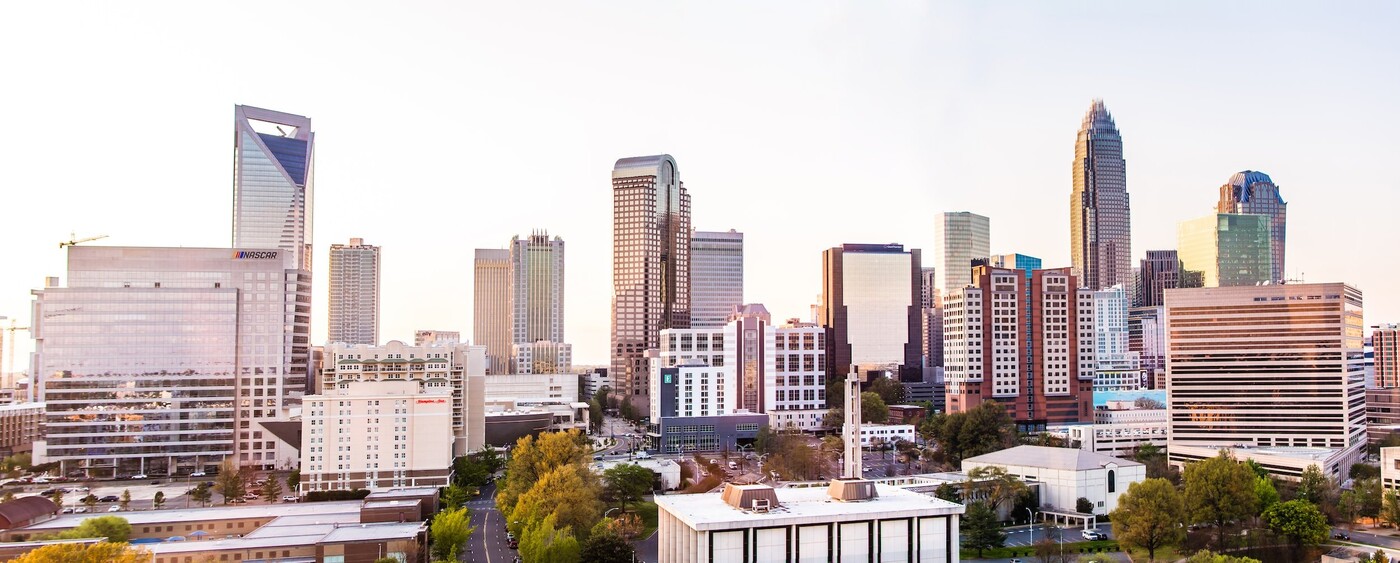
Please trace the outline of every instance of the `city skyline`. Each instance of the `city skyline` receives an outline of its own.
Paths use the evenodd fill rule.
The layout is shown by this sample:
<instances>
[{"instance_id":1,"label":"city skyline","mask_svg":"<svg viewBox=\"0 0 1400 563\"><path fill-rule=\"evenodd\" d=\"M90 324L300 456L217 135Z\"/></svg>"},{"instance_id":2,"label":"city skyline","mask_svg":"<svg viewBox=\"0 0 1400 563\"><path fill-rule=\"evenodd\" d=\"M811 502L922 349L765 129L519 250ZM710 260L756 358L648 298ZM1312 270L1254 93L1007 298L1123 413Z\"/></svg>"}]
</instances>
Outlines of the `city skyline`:
<instances>
[{"instance_id":1,"label":"city skyline","mask_svg":"<svg viewBox=\"0 0 1400 563\"><path fill-rule=\"evenodd\" d=\"M990 8L929 7L853 14L835 5L794 11L748 7L751 23L664 6L662 13L695 15L697 21L678 28L678 42L638 56L652 62L672 58L695 91L675 98L599 88L595 71L629 51L608 39L567 54L543 47L503 54L541 34L597 37L598 29L574 29L577 17L627 30L637 15L558 10L516 40L478 27L523 16L504 6L470 12L467 38L422 38L413 46L467 56L468 69L503 83L451 104L433 96L434 88L461 95L460 84L419 71L443 61L436 55L399 69L318 24L294 42L321 46L297 69L271 69L260 79L222 77L240 47L266 56L269 46L228 40L252 13L138 36L162 22L128 19L108 30L106 9L76 16L68 33L123 38L88 62L62 49L16 63L16 78L40 86L2 96L29 111L14 118L26 136L0 140L17 165L0 170L7 192L10 264L0 275L0 312L27 326L31 290L62 271L66 253L54 250L55 237L110 235L98 245L220 247L230 242L227 106L244 103L312 117L316 123L316 241L362 236L394 249L396 262L429 265L429 271L386 272L381 340L407 340L424 325L466 332L471 325L471 257L444 260L435 241L464 241L467 248L491 246L527 226L570 235L569 336L579 365L606 363L610 260L607 173L613 160L630 155L669 153L684 161L697 224L731 226L746 234L746 301L765 303L777 318L804 317L820 290L820 251L843 242L897 243L932 250L934 214L965 209L989 217L999 225L991 247L1042 257L1046 267L1069 266L1064 199L1071 132L1089 99L1103 97L1128 131L1134 209L1133 264L1149 249L1173 249L1177 222L1209 213L1222 179L1238 170L1265 170L1286 185L1290 225L1287 275L1313 282L1345 281L1367 292L1367 326L1400 319L1400 296L1386 293L1397 266L1364 259L1399 200L1382 165L1397 143L1380 134L1400 123L1392 104L1398 79L1364 71L1396 56L1394 44L1372 44L1386 18L1301 7L1267 12L1202 4L1191 7L1115 7L1054 13L1031 5ZM1018 63L1010 55L1057 28L1082 29L1086 18L1112 23L1108 38L1129 45L1100 68L1075 69L1070 56L1090 39L1064 39ZM126 163L86 131L122 130L132 144L162 147L161 175L110 174ZM156 78L178 65L190 74L167 93L155 85L75 99L93 77ZM792 26L758 51L748 39L710 54L698 31L708 25L743 37L781 16ZM1269 99L1217 87L1244 68L1279 81ZM1267 46L1195 41L1245 25L1268 25L1276 41ZM430 135L480 120L466 140L393 147L385 139ZM359 64L388 76L391 86L358 93L340 69ZM179 144L155 126L134 126L130 114L183 116ZM509 185L540 192L532 198L557 204L510 207L488 188ZM325 341L326 291L315 290L312 342ZM1329 115L1339 97L1368 117L1365 124L1340 123ZM1050 88L1012 94L1005 81L1042 78L1063 73ZM554 75L578 87L608 91L572 99L557 92ZM326 288L326 245L313 249L315 287ZM0 40L13 50L38 39L42 26ZM926 71L975 51L980 65L953 64L950 74ZM1193 31L1156 32L1143 19L1159 24L1198 22ZM731 73L750 74L759 82L739 97ZM369 25L367 13L337 15L352 31ZM1366 207L1332 195L1342 188L1364 192ZM17 16L45 22L49 8L25 6ZM371 209L361 204L388 186L395 194ZM727 116L728 106L745 102L765 111ZM711 58L735 63L723 76L706 69ZM888 25L886 36L861 45L851 40ZM16 369L33 343L18 333ZM505 175L528 166L540 174L523 182ZM983 43L1018 34L1026 36L1007 48ZM181 53L162 53L172 36L189 46ZM929 29L962 29L946 39L929 40ZM400 227L382 217L422 215ZM786 72L764 73L770 64L794 61ZM554 124L515 119L531 110ZM527 165L542 153L557 159L547 166ZM997 28L987 40L973 37L981 27ZM802 226L807 220L822 221L815 236ZM864 197L841 198L838 190L854 188ZM66 199L84 202L54 212ZM821 211L836 202L841 214Z\"/></svg>"}]
</instances>

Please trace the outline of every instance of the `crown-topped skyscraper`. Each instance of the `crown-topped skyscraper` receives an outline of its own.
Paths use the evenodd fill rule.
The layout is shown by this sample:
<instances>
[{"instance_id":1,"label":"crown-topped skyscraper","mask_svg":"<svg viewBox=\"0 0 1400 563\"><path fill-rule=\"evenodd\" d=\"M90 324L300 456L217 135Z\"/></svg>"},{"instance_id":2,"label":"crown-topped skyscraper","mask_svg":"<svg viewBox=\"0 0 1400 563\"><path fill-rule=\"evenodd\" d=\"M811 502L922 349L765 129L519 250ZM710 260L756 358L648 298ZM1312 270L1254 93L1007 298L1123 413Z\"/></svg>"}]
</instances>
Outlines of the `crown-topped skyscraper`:
<instances>
[{"instance_id":1,"label":"crown-topped skyscraper","mask_svg":"<svg viewBox=\"0 0 1400 563\"><path fill-rule=\"evenodd\" d=\"M1130 206L1126 185L1126 174L1120 133L1102 100L1095 99L1084 117L1076 139L1071 202L1071 252L1073 271L1084 287L1096 290L1121 284L1129 288L1133 281L1132 267Z\"/></svg>"}]
</instances>

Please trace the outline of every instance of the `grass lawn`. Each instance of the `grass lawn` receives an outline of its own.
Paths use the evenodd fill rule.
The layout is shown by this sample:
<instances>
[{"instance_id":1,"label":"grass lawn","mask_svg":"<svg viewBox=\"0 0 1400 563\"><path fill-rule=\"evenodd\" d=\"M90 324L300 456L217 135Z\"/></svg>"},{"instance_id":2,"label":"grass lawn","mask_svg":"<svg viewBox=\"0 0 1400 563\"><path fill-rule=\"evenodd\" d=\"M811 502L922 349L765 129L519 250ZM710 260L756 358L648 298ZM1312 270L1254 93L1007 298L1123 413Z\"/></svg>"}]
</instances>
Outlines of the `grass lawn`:
<instances>
[{"instance_id":1,"label":"grass lawn","mask_svg":"<svg viewBox=\"0 0 1400 563\"><path fill-rule=\"evenodd\" d=\"M658 526L658 508L655 502L646 501L637 503L631 505L631 511L635 512L640 515L644 528L641 537L643 539L650 537L653 532L655 532Z\"/></svg>"},{"instance_id":2,"label":"grass lawn","mask_svg":"<svg viewBox=\"0 0 1400 563\"><path fill-rule=\"evenodd\" d=\"M1185 557L1194 552L1188 552L1183 554L1176 551L1176 546L1168 546L1156 549L1154 561L1164 562L1171 561L1176 561ZM1134 562L1144 562L1148 561L1148 552L1144 549L1134 549L1128 553Z\"/></svg>"}]
</instances>

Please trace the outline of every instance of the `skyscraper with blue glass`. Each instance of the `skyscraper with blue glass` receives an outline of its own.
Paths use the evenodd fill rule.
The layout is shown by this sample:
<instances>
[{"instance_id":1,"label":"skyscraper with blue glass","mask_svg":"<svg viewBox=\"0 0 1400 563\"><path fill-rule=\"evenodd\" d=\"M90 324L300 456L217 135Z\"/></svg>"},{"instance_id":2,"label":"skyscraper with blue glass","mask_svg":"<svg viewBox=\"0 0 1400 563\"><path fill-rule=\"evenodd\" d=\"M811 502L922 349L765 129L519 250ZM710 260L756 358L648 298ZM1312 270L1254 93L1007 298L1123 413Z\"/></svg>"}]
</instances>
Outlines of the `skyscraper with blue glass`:
<instances>
[{"instance_id":1,"label":"skyscraper with blue glass","mask_svg":"<svg viewBox=\"0 0 1400 563\"><path fill-rule=\"evenodd\" d=\"M243 248L275 248L291 252L299 269L311 270L314 134L308 117L248 106L235 106L235 145L233 227L232 246Z\"/></svg>"}]
</instances>

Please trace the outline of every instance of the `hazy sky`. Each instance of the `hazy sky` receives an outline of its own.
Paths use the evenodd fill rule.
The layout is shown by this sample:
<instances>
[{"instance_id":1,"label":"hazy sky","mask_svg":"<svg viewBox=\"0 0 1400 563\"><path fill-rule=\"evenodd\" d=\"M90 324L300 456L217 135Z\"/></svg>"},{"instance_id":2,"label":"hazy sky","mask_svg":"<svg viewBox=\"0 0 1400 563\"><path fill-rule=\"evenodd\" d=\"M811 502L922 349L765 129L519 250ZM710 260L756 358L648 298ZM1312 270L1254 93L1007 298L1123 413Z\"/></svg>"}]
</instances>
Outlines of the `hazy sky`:
<instances>
[{"instance_id":1,"label":"hazy sky","mask_svg":"<svg viewBox=\"0 0 1400 563\"><path fill-rule=\"evenodd\" d=\"M542 228L567 240L567 329L577 363L604 363L609 339L611 203L610 170L618 157L670 153L692 196L695 228L745 232L747 301L764 303L776 317L806 317L820 290L820 251L843 242L899 243L932 251L935 214L966 209L992 217L992 251L1038 255L1048 267L1069 266L1068 208L1075 132L1092 98L1104 97L1123 134L1137 260L1146 249L1175 248L1176 222L1210 213L1221 185L1237 170L1269 172L1289 203L1288 274L1314 282L1349 281L1365 291L1367 323L1400 320L1400 257L1394 220L1400 199L1395 163L1400 149L1400 5L1392 3L1168 2L797 2L598 3L8 2L0 11L0 99L7 111L0 141L0 177L6 254L0 273L0 313L29 323L30 294L46 275L64 275L65 255L55 245L69 236L111 235L96 245L229 246L234 103L309 115L317 134L315 232L317 267L314 340L325 338L327 247L355 236L384 248L382 338L411 340L414 328L458 330L471 337L472 249L505 247L511 236Z\"/></svg>"}]
</instances>

